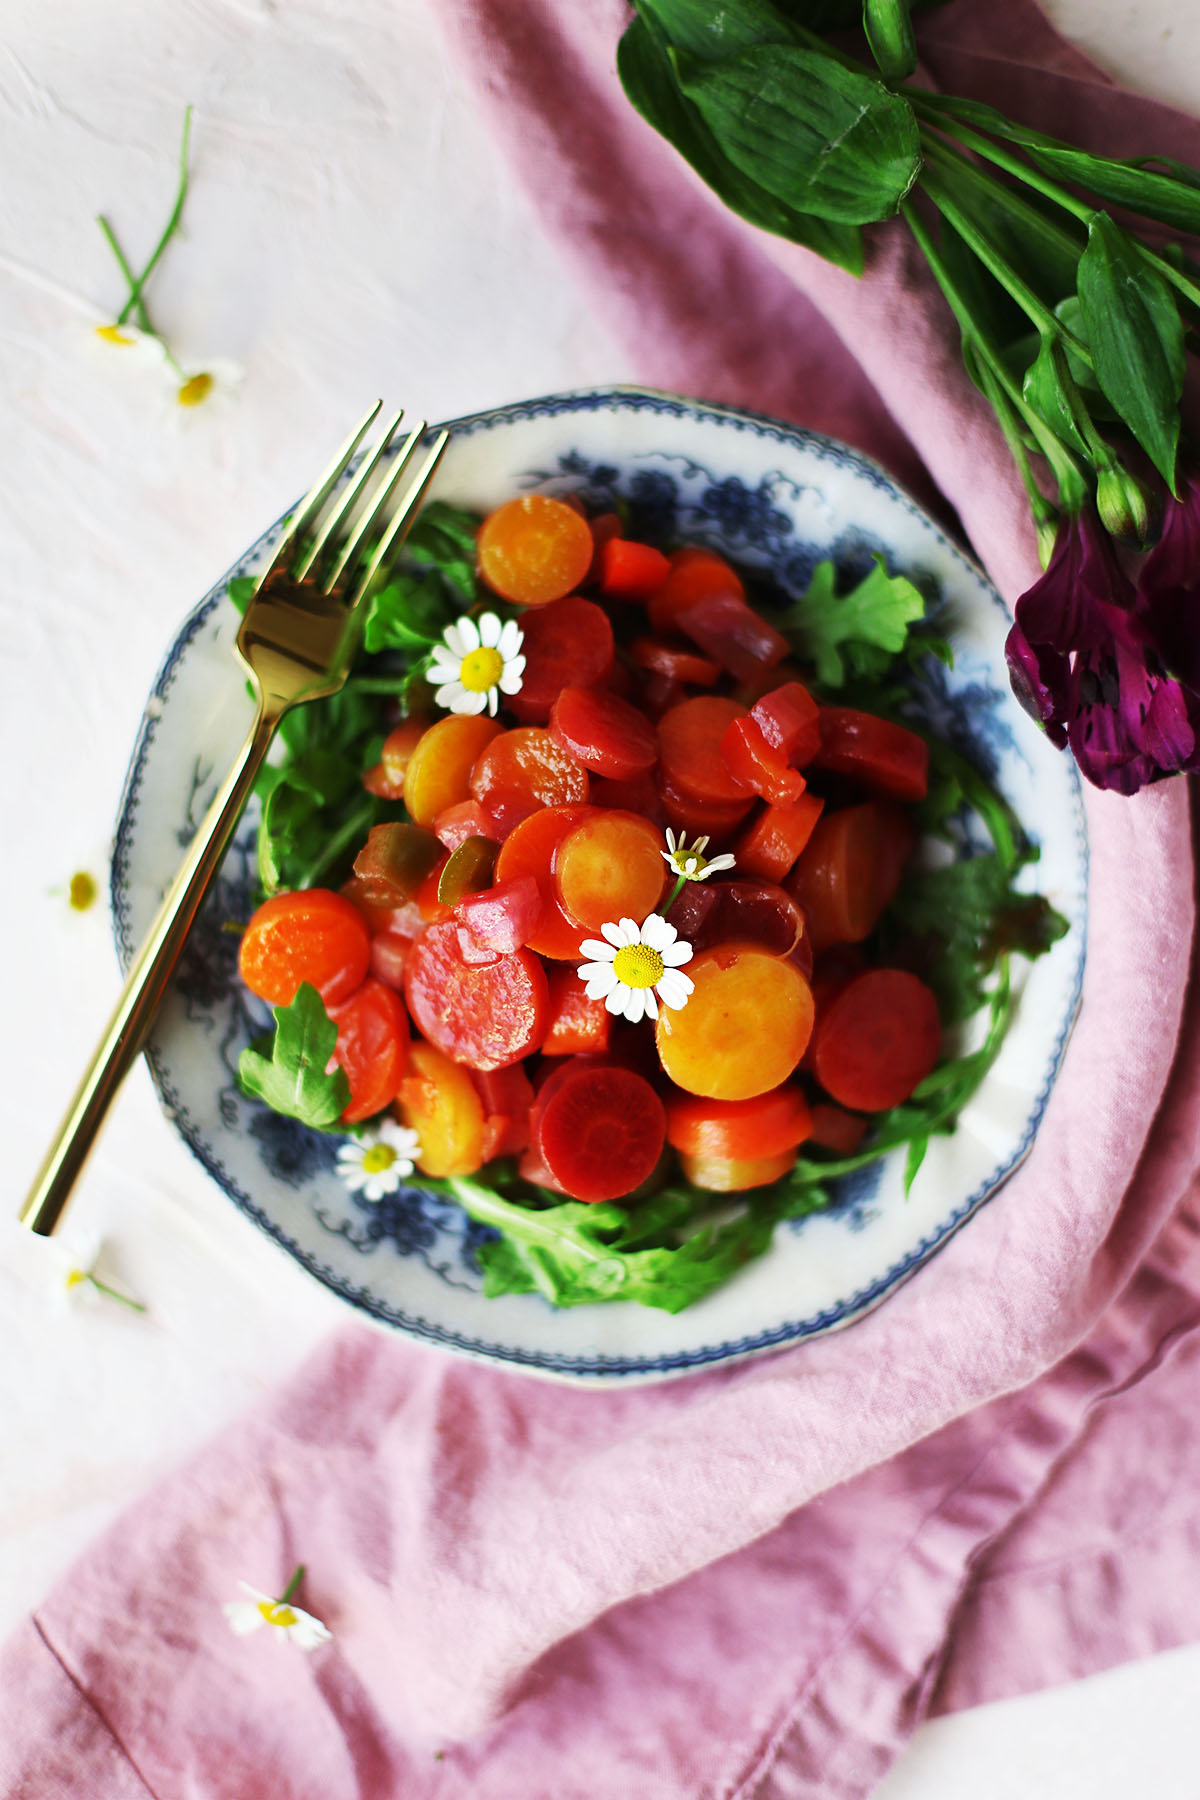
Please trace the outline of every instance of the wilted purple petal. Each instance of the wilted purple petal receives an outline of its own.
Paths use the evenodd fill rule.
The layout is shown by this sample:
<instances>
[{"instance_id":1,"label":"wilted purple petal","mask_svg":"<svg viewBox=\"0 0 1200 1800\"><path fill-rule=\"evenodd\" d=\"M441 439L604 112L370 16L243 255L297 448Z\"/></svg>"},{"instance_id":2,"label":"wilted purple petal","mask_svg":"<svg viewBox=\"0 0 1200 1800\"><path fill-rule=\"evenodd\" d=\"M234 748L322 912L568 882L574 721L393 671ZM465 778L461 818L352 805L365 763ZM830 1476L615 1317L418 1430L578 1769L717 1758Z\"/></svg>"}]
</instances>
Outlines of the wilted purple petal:
<instances>
[{"instance_id":1,"label":"wilted purple petal","mask_svg":"<svg viewBox=\"0 0 1200 1800\"><path fill-rule=\"evenodd\" d=\"M1139 589L1147 596L1167 591L1200 587L1200 481L1193 473L1181 477L1179 498L1167 495L1159 541L1144 563L1139 575Z\"/></svg>"},{"instance_id":2,"label":"wilted purple petal","mask_svg":"<svg viewBox=\"0 0 1200 1800\"><path fill-rule=\"evenodd\" d=\"M1067 739L1082 773L1097 786L1131 794L1147 783L1190 767L1196 754L1196 740L1183 687L1163 673L1153 644L1140 618L1120 608L1107 607L1093 625L1095 642L1076 656L1071 675L1071 703Z\"/></svg>"},{"instance_id":3,"label":"wilted purple petal","mask_svg":"<svg viewBox=\"0 0 1200 1800\"><path fill-rule=\"evenodd\" d=\"M1094 512L1089 509L1062 522L1049 566L1037 582L1018 600L1014 615L1029 644L1036 649L1047 647L1066 654L1089 640L1090 624L1096 605L1132 606L1135 590L1117 562L1113 549Z\"/></svg>"},{"instance_id":4,"label":"wilted purple petal","mask_svg":"<svg viewBox=\"0 0 1200 1800\"><path fill-rule=\"evenodd\" d=\"M1007 638L1005 649L1012 689L1016 698L1026 712L1045 728L1048 737L1058 749L1066 748L1067 736L1064 723L1069 684L1070 665L1067 657L1049 647L1036 652L1018 625L1014 624Z\"/></svg>"}]
</instances>

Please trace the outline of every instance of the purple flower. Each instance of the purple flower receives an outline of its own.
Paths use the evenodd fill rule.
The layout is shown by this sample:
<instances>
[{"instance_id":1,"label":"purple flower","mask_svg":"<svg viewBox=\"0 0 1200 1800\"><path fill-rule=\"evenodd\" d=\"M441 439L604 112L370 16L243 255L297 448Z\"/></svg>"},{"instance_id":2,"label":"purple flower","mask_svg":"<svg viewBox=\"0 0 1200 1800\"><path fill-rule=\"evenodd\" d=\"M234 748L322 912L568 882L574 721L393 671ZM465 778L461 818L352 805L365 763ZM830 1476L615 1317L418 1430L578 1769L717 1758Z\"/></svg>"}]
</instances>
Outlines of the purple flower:
<instances>
[{"instance_id":1,"label":"purple flower","mask_svg":"<svg viewBox=\"0 0 1200 1800\"><path fill-rule=\"evenodd\" d=\"M1193 474L1182 476L1180 498L1167 497L1160 540L1143 565L1138 578L1139 598L1165 667L1188 688L1200 693L1200 482Z\"/></svg>"},{"instance_id":2,"label":"purple flower","mask_svg":"<svg viewBox=\"0 0 1200 1800\"><path fill-rule=\"evenodd\" d=\"M1095 513L1089 509L1063 522L1047 572L1018 601L1006 648L1012 686L1019 701L1060 749L1068 744L1083 774L1097 786L1130 794L1150 782L1192 766L1197 751L1193 717L1200 718L1200 697L1170 676L1143 598L1122 570Z\"/></svg>"}]
</instances>

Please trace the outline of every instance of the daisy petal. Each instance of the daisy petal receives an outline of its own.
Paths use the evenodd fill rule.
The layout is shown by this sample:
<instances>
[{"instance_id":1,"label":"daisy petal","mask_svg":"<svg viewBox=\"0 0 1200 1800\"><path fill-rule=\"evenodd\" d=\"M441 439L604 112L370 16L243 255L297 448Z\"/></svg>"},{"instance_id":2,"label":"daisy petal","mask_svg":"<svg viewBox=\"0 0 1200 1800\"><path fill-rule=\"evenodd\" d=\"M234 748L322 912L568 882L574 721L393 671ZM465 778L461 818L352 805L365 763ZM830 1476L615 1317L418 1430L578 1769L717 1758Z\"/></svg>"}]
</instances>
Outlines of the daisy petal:
<instances>
[{"instance_id":1,"label":"daisy petal","mask_svg":"<svg viewBox=\"0 0 1200 1800\"><path fill-rule=\"evenodd\" d=\"M731 854L725 853L711 859L708 865L708 872L717 872L736 867L736 858Z\"/></svg>"},{"instance_id":2,"label":"daisy petal","mask_svg":"<svg viewBox=\"0 0 1200 1800\"><path fill-rule=\"evenodd\" d=\"M649 989L631 989L629 997L624 1010L624 1015L628 1022L636 1024L642 1020L647 1008L647 999L650 993Z\"/></svg>"},{"instance_id":3,"label":"daisy petal","mask_svg":"<svg viewBox=\"0 0 1200 1800\"><path fill-rule=\"evenodd\" d=\"M494 648L498 646L501 633L501 622L495 613L489 611L481 615L478 621L480 640L483 646Z\"/></svg>"},{"instance_id":4,"label":"daisy petal","mask_svg":"<svg viewBox=\"0 0 1200 1800\"><path fill-rule=\"evenodd\" d=\"M662 953L674 942L678 934L676 928L657 912L646 917L641 929L642 942Z\"/></svg>"},{"instance_id":5,"label":"daisy petal","mask_svg":"<svg viewBox=\"0 0 1200 1800\"><path fill-rule=\"evenodd\" d=\"M616 1017L624 1013L631 994L629 986L617 980L605 998L606 1010Z\"/></svg>"},{"instance_id":6,"label":"daisy petal","mask_svg":"<svg viewBox=\"0 0 1200 1800\"><path fill-rule=\"evenodd\" d=\"M688 941L678 940L659 951L666 967L680 967L692 959L693 951L692 946Z\"/></svg>"},{"instance_id":7,"label":"daisy petal","mask_svg":"<svg viewBox=\"0 0 1200 1800\"><path fill-rule=\"evenodd\" d=\"M488 704L488 691L471 691L463 689L461 698L453 704L453 710L458 713L474 715L483 713Z\"/></svg>"},{"instance_id":8,"label":"daisy petal","mask_svg":"<svg viewBox=\"0 0 1200 1800\"><path fill-rule=\"evenodd\" d=\"M496 646L506 662L514 660L523 643L523 633L516 620L510 619L503 626Z\"/></svg>"},{"instance_id":9,"label":"daisy petal","mask_svg":"<svg viewBox=\"0 0 1200 1800\"><path fill-rule=\"evenodd\" d=\"M615 948L610 942L593 939L582 940L579 948L581 955L588 959L589 963L612 963L615 953Z\"/></svg>"},{"instance_id":10,"label":"daisy petal","mask_svg":"<svg viewBox=\"0 0 1200 1800\"><path fill-rule=\"evenodd\" d=\"M487 705L488 711L491 717L496 718L498 711L498 689L494 686L487 690Z\"/></svg>"},{"instance_id":11,"label":"daisy petal","mask_svg":"<svg viewBox=\"0 0 1200 1800\"><path fill-rule=\"evenodd\" d=\"M249 1634L264 1625L265 1621L256 1603L247 1601L224 1604L223 1611L231 1629L235 1634L240 1636Z\"/></svg>"},{"instance_id":12,"label":"daisy petal","mask_svg":"<svg viewBox=\"0 0 1200 1800\"><path fill-rule=\"evenodd\" d=\"M667 828L665 835L669 851L674 852L678 846L675 834L672 828ZM682 835L678 841L681 844L683 840Z\"/></svg>"},{"instance_id":13,"label":"daisy petal","mask_svg":"<svg viewBox=\"0 0 1200 1800\"><path fill-rule=\"evenodd\" d=\"M646 1016L653 1020L657 1020L658 1014L658 1007L653 988L644 990Z\"/></svg>"},{"instance_id":14,"label":"daisy petal","mask_svg":"<svg viewBox=\"0 0 1200 1800\"><path fill-rule=\"evenodd\" d=\"M694 983L678 970L667 969L657 984L657 993L665 1005L674 1010L679 1010L683 1008L694 988Z\"/></svg>"},{"instance_id":15,"label":"daisy petal","mask_svg":"<svg viewBox=\"0 0 1200 1800\"><path fill-rule=\"evenodd\" d=\"M600 930L603 936L613 948L614 952L625 945L628 941L623 934L621 929L615 922L607 921L601 924Z\"/></svg>"},{"instance_id":16,"label":"daisy petal","mask_svg":"<svg viewBox=\"0 0 1200 1800\"><path fill-rule=\"evenodd\" d=\"M455 659L456 664L460 664L462 659L468 652L472 646L466 641L458 623L453 623L445 628L443 635L445 649L440 645L434 650L434 655L449 655Z\"/></svg>"},{"instance_id":17,"label":"daisy petal","mask_svg":"<svg viewBox=\"0 0 1200 1800\"><path fill-rule=\"evenodd\" d=\"M438 688L434 694L435 704L439 707L454 711L456 698L466 692L457 681L452 681Z\"/></svg>"},{"instance_id":18,"label":"daisy petal","mask_svg":"<svg viewBox=\"0 0 1200 1800\"><path fill-rule=\"evenodd\" d=\"M511 695L520 691L522 684L525 659L521 657L504 668L498 684L503 693Z\"/></svg>"},{"instance_id":19,"label":"daisy petal","mask_svg":"<svg viewBox=\"0 0 1200 1800\"><path fill-rule=\"evenodd\" d=\"M632 918L622 917L618 923L617 928L621 934L621 947L635 945L640 942L640 928Z\"/></svg>"},{"instance_id":20,"label":"daisy petal","mask_svg":"<svg viewBox=\"0 0 1200 1800\"><path fill-rule=\"evenodd\" d=\"M480 632L475 620L468 615L463 615L457 622L458 633L465 646L464 655L480 647Z\"/></svg>"}]
</instances>

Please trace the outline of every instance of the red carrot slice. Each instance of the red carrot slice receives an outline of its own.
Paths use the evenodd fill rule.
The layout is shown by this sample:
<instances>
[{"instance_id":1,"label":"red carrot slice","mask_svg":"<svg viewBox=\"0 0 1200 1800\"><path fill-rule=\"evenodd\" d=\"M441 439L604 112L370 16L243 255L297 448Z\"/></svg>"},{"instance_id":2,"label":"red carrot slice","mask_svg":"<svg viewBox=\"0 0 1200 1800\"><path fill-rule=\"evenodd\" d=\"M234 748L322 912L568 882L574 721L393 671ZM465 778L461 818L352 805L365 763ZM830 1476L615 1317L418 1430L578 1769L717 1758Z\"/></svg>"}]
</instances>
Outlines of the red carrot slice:
<instances>
[{"instance_id":1,"label":"red carrot slice","mask_svg":"<svg viewBox=\"0 0 1200 1800\"><path fill-rule=\"evenodd\" d=\"M929 751L927 743L910 730L887 720L850 708L822 707L820 711L821 748L813 759L813 766L856 779L872 791L902 800L915 801L927 796Z\"/></svg>"},{"instance_id":2,"label":"red carrot slice","mask_svg":"<svg viewBox=\"0 0 1200 1800\"><path fill-rule=\"evenodd\" d=\"M542 1056L560 1056L578 1054L593 1055L606 1053L610 1047L613 1019L602 999L590 1000L574 965L558 964L547 970L548 994L548 1026L542 1046Z\"/></svg>"},{"instance_id":3,"label":"red carrot slice","mask_svg":"<svg viewBox=\"0 0 1200 1800\"><path fill-rule=\"evenodd\" d=\"M579 961L579 942L583 935L577 922L569 917L561 905L552 873L553 856L559 843L574 826L590 815L589 807L547 807L521 822L502 845L496 866L496 879L502 881L530 875L537 883L542 906L541 918L526 944L528 948L547 958Z\"/></svg>"},{"instance_id":4,"label":"red carrot slice","mask_svg":"<svg viewBox=\"0 0 1200 1800\"><path fill-rule=\"evenodd\" d=\"M786 805L798 799L806 789L805 777L789 766L781 749L769 743L757 719L752 715L732 720L722 737L720 747L722 759L733 778L745 788L756 792L772 804Z\"/></svg>"},{"instance_id":5,"label":"red carrot slice","mask_svg":"<svg viewBox=\"0 0 1200 1800\"><path fill-rule=\"evenodd\" d=\"M600 546L597 559L600 588L607 597L629 601L645 601L660 588L670 572L670 564L663 552L643 543L614 536Z\"/></svg>"},{"instance_id":6,"label":"red carrot slice","mask_svg":"<svg viewBox=\"0 0 1200 1800\"><path fill-rule=\"evenodd\" d=\"M897 969L870 969L849 983L828 1007L814 1034L813 1067L820 1085L842 1106L861 1112L883 1111L904 1101L937 1064L941 1040L941 1026L936 1000L931 990L913 974Z\"/></svg>"},{"instance_id":7,"label":"red carrot slice","mask_svg":"<svg viewBox=\"0 0 1200 1800\"><path fill-rule=\"evenodd\" d=\"M650 1176L662 1154L666 1132L666 1114L661 1100L647 1079L624 1067L574 1062L542 1087L531 1115L532 1141L537 1153L562 1189L580 1201L599 1202L628 1194Z\"/></svg>"},{"instance_id":8,"label":"red carrot slice","mask_svg":"<svg viewBox=\"0 0 1200 1800\"><path fill-rule=\"evenodd\" d=\"M689 1155L734 1161L773 1157L796 1146L809 1136L811 1124L809 1106L798 1087L786 1085L746 1100L722 1101L675 1093L667 1099L667 1140L674 1148Z\"/></svg>"},{"instance_id":9,"label":"red carrot slice","mask_svg":"<svg viewBox=\"0 0 1200 1800\"><path fill-rule=\"evenodd\" d=\"M326 1009L339 1031L331 1062L344 1070L350 1083L351 1100L342 1113L341 1120L348 1124L361 1122L386 1108L395 1097L406 1068L410 1035L407 1015L395 990L381 981L369 976L348 1000Z\"/></svg>"},{"instance_id":10,"label":"red carrot slice","mask_svg":"<svg viewBox=\"0 0 1200 1800\"><path fill-rule=\"evenodd\" d=\"M806 791L795 800L783 805L768 805L748 826L734 846L737 868L747 874L780 883L790 872L809 841L824 808L824 801Z\"/></svg>"},{"instance_id":11,"label":"red carrot slice","mask_svg":"<svg viewBox=\"0 0 1200 1800\"><path fill-rule=\"evenodd\" d=\"M545 807L584 803L588 796L588 772L550 732L536 727L521 727L505 732L490 742L473 766L470 779L471 793L491 822L491 835L502 841L521 821Z\"/></svg>"},{"instance_id":12,"label":"red carrot slice","mask_svg":"<svg viewBox=\"0 0 1200 1800\"><path fill-rule=\"evenodd\" d=\"M454 908L455 915L469 942L465 947L460 934L460 948L469 953L477 946L500 955L509 954L528 944L541 920L543 907L538 885L532 876L522 876L497 883L481 891L465 895Z\"/></svg>"},{"instance_id":13,"label":"red carrot slice","mask_svg":"<svg viewBox=\"0 0 1200 1800\"><path fill-rule=\"evenodd\" d=\"M470 966L460 953L457 922L450 920L431 925L408 953L404 975L406 1000L411 1018L424 1037L457 1062L475 1069L498 1069L515 1062L539 1047L546 1027L547 994L545 974L537 957L524 948L482 966Z\"/></svg>"},{"instance_id":14,"label":"red carrot slice","mask_svg":"<svg viewBox=\"0 0 1200 1800\"><path fill-rule=\"evenodd\" d=\"M625 779L652 768L659 752L653 728L635 706L602 689L573 686L565 688L557 697L550 715L550 732L557 744L582 767L611 779Z\"/></svg>"},{"instance_id":15,"label":"red carrot slice","mask_svg":"<svg viewBox=\"0 0 1200 1800\"><path fill-rule=\"evenodd\" d=\"M632 661L640 667L669 678L675 682L709 688L715 686L722 673L719 665L686 645L648 637L634 639L629 651Z\"/></svg>"},{"instance_id":16,"label":"red carrot slice","mask_svg":"<svg viewBox=\"0 0 1200 1800\"><path fill-rule=\"evenodd\" d=\"M614 635L606 613L594 602L575 595L552 602L526 614L522 621L523 638L522 652L527 660L519 691L506 699L507 706L523 723L547 723L555 699L566 686L588 687L605 680L613 667Z\"/></svg>"},{"instance_id":17,"label":"red carrot slice","mask_svg":"<svg viewBox=\"0 0 1200 1800\"><path fill-rule=\"evenodd\" d=\"M746 715L746 709L730 698L702 695L685 700L664 714L658 722L660 769L667 782L680 793L700 802L748 805L750 797L746 788L731 775L721 753L722 738L731 722Z\"/></svg>"},{"instance_id":18,"label":"red carrot slice","mask_svg":"<svg viewBox=\"0 0 1200 1800\"><path fill-rule=\"evenodd\" d=\"M819 751L821 742L820 708L807 689L797 682L787 682L760 697L751 707L751 716L756 721L768 743L780 751L786 761L796 768L804 768Z\"/></svg>"}]
</instances>

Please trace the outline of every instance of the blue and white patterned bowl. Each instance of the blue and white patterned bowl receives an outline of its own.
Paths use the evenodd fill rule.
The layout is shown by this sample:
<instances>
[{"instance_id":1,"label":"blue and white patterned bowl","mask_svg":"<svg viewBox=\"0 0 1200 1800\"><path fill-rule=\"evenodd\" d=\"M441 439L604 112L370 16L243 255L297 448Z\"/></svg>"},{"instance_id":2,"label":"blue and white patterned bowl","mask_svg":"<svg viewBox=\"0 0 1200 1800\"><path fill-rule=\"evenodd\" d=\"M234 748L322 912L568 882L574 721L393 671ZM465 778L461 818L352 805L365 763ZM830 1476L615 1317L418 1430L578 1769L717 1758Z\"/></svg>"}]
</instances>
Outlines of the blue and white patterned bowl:
<instances>
[{"instance_id":1,"label":"blue and white patterned bowl","mask_svg":"<svg viewBox=\"0 0 1200 1800\"><path fill-rule=\"evenodd\" d=\"M233 1201L314 1275L369 1317L417 1338L521 1370L588 1383L662 1379L778 1348L850 1323L888 1295L999 1189L1030 1149L1079 1004L1087 930L1087 844L1078 777L1011 700L1004 664L1005 606L976 567L877 466L837 443L768 419L652 392L620 388L549 397L458 420L434 490L443 499L485 511L518 491L577 492L602 507L618 495L631 507L635 534L710 543L794 593L804 590L816 562L830 556L845 575L866 571L874 554L939 598L957 657L952 673L937 667L920 695L926 718L995 777L1042 853L1028 879L1070 920L1070 933L1036 965L1018 964L1019 1007L998 1061L951 1136L934 1140L906 1201L900 1154L842 1183L834 1210L778 1229L772 1249L713 1295L676 1316L620 1302L557 1311L537 1295L484 1299L472 1251L480 1232L454 1206L415 1187L374 1206L348 1194L333 1169L338 1139L309 1132L242 1095L234 1079L238 1053L265 1020L236 978L237 935L226 928L252 910L253 820L248 816L196 926L148 1053L164 1108L185 1141ZM142 720L119 816L111 886L118 951L128 966L189 839L247 729L249 704L231 653L237 621L224 578L188 617L169 652ZM248 573L270 555L277 526L229 574Z\"/></svg>"}]
</instances>

